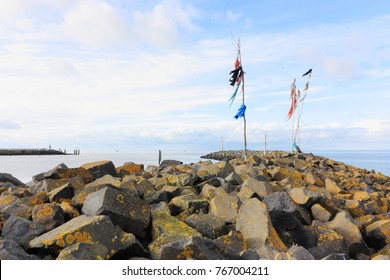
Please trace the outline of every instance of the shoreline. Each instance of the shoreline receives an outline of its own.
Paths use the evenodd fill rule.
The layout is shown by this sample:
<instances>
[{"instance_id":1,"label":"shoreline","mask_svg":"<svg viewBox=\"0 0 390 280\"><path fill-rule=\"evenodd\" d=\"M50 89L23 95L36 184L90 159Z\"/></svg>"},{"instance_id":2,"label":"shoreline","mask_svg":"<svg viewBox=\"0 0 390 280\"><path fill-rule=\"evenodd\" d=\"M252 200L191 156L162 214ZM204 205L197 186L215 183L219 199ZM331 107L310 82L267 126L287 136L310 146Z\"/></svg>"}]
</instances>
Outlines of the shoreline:
<instances>
[{"instance_id":1,"label":"shoreline","mask_svg":"<svg viewBox=\"0 0 390 280\"><path fill-rule=\"evenodd\" d=\"M2 233L0 259L240 259L390 259L390 239L387 233L390 228L390 178L379 172L362 169L313 154L293 154L281 151L268 152L265 157L261 151L249 151L246 162L242 157L242 151L220 151L203 156L219 162L207 161L185 164L175 160L163 160L160 165L145 165L129 162L117 167L109 160L86 163L72 169L62 163L51 170L35 175L30 183L24 184L10 174L0 173L0 224Z\"/></svg>"}]
</instances>

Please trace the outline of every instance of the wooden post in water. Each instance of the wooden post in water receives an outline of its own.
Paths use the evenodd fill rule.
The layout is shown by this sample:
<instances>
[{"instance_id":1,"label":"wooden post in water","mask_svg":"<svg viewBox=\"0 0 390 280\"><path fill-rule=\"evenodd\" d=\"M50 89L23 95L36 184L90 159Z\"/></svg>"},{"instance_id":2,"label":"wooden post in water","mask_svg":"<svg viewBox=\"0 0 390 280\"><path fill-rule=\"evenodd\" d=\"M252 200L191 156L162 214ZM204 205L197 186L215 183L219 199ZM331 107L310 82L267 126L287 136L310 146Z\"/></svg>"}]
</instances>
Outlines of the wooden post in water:
<instances>
[{"instance_id":1,"label":"wooden post in water","mask_svg":"<svg viewBox=\"0 0 390 280\"><path fill-rule=\"evenodd\" d=\"M162 157L162 153L161 150L159 150L158 163L160 165Z\"/></svg>"},{"instance_id":2,"label":"wooden post in water","mask_svg":"<svg viewBox=\"0 0 390 280\"><path fill-rule=\"evenodd\" d=\"M264 133L264 156L266 156L267 146L267 140L266 133Z\"/></svg>"}]
</instances>

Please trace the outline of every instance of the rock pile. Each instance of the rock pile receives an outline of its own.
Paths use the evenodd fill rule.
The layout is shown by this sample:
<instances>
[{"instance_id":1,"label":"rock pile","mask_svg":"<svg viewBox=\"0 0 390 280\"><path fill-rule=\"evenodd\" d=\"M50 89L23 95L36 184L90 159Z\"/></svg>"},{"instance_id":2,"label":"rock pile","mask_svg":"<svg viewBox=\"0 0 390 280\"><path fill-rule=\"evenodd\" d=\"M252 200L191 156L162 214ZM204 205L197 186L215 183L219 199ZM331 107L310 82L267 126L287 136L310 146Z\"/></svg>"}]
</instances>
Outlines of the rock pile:
<instances>
[{"instance_id":1,"label":"rock pile","mask_svg":"<svg viewBox=\"0 0 390 280\"><path fill-rule=\"evenodd\" d=\"M0 259L30 260L41 259L206 259L305 259L390 259L390 179L378 172L364 170L328 159L308 154L292 154L285 152L273 152L265 156L253 152L245 161L238 152L234 154L213 155L225 160L214 163L210 161L187 164L171 160L162 162L160 166L149 166L145 169L143 165L130 162L116 168L111 161L104 161L87 163L77 168L68 168L64 163L47 172L34 176L32 181L26 185L9 174L0 174Z\"/></svg>"}]
</instances>

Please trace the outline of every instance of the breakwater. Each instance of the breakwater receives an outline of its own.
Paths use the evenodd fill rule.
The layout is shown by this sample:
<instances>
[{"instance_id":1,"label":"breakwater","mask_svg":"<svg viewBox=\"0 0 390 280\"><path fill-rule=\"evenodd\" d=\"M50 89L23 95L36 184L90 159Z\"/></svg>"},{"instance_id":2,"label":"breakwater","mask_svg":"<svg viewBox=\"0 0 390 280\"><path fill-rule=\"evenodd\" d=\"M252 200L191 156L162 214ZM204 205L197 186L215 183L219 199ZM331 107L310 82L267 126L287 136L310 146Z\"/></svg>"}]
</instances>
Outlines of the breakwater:
<instances>
[{"instance_id":1,"label":"breakwater","mask_svg":"<svg viewBox=\"0 0 390 280\"><path fill-rule=\"evenodd\" d=\"M23 149L0 149L0 156L19 156L38 155L61 155L66 154L66 151L57 150L53 149L35 148L25 148Z\"/></svg>"},{"instance_id":2,"label":"breakwater","mask_svg":"<svg viewBox=\"0 0 390 280\"><path fill-rule=\"evenodd\" d=\"M239 150L205 156L214 159L223 155L223 160L215 163L208 161L186 164L173 160L166 160L156 167L129 162L116 167L110 160L86 163L76 168L69 168L63 164L33 177L30 183L24 184L10 174L0 173L0 259L226 259L390 259L390 179L379 172L360 169L346 164L310 154L291 154L287 152L272 152L265 156L261 153L251 152L245 160Z\"/></svg>"}]
</instances>

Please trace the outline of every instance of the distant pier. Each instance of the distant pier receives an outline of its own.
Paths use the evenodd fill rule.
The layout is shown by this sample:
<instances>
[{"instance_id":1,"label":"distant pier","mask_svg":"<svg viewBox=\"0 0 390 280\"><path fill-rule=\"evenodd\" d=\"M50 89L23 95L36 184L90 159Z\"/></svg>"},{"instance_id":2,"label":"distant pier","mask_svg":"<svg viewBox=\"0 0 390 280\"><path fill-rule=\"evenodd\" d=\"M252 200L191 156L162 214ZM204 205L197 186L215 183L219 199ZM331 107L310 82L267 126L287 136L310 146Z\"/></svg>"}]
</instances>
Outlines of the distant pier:
<instances>
[{"instance_id":1,"label":"distant pier","mask_svg":"<svg viewBox=\"0 0 390 280\"><path fill-rule=\"evenodd\" d=\"M80 150L76 149L75 148L74 153L66 153L66 150L62 151L62 150L51 149L39 148L26 148L24 149L0 149L0 156L18 156L39 155L78 155L80 154Z\"/></svg>"}]
</instances>

